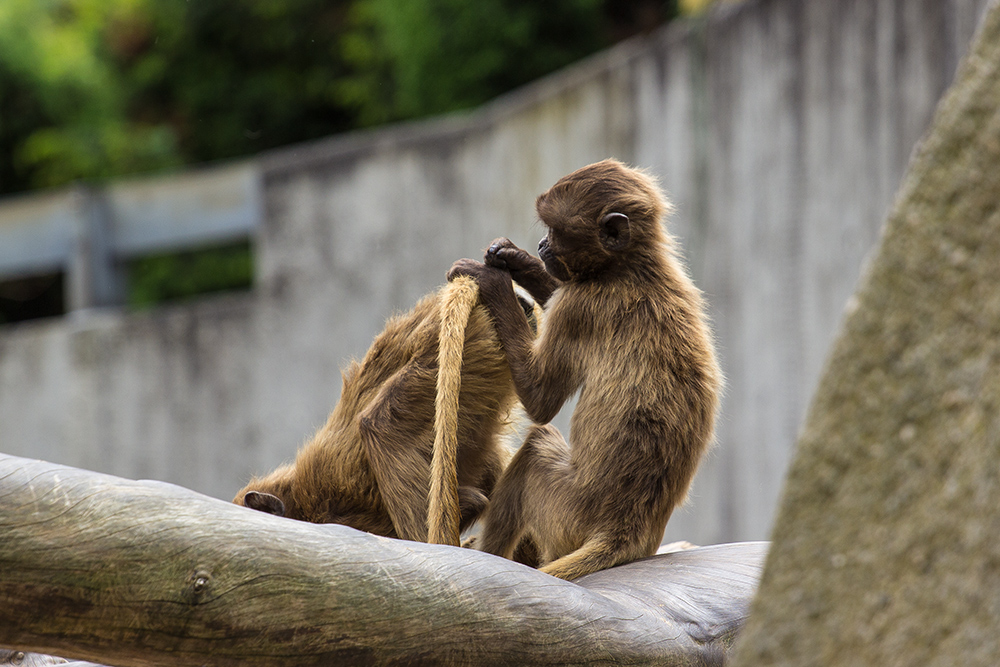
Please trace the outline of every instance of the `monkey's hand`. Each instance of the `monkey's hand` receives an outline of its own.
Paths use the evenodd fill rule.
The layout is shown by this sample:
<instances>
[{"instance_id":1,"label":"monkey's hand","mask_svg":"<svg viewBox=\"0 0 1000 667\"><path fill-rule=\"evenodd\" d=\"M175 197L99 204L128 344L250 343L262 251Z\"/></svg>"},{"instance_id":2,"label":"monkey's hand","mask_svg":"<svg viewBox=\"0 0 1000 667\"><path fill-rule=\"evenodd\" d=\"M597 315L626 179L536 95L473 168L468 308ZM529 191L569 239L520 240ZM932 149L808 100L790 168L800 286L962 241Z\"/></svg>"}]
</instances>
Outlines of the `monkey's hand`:
<instances>
[{"instance_id":1,"label":"monkey's hand","mask_svg":"<svg viewBox=\"0 0 1000 667\"><path fill-rule=\"evenodd\" d=\"M517 300L513 287L511 276L507 271L491 267L471 259L460 259L453 264L447 275L448 282L452 281L461 276L469 276L476 280L479 286L479 298L481 303L486 306L495 322L517 317L527 324L524 312Z\"/></svg>"},{"instance_id":2,"label":"monkey's hand","mask_svg":"<svg viewBox=\"0 0 1000 667\"><path fill-rule=\"evenodd\" d=\"M469 259L460 259L455 262L447 273L447 281L452 281L460 276L468 276L476 279L480 286L480 292L491 292L510 284L511 278L507 272L496 268L490 267L480 262Z\"/></svg>"},{"instance_id":3,"label":"monkey's hand","mask_svg":"<svg viewBox=\"0 0 1000 667\"><path fill-rule=\"evenodd\" d=\"M484 256L484 261L487 266L508 271L514 281L520 285L531 294L532 298L544 307L554 290L559 286L559 282L546 271L543 262L538 258L518 247L504 236L493 241Z\"/></svg>"},{"instance_id":4,"label":"monkey's hand","mask_svg":"<svg viewBox=\"0 0 1000 667\"><path fill-rule=\"evenodd\" d=\"M488 266L509 271L514 274L527 270L540 269L544 270L542 262L537 258L517 246L506 237L502 237L494 240L486 251L484 257L484 263Z\"/></svg>"}]
</instances>

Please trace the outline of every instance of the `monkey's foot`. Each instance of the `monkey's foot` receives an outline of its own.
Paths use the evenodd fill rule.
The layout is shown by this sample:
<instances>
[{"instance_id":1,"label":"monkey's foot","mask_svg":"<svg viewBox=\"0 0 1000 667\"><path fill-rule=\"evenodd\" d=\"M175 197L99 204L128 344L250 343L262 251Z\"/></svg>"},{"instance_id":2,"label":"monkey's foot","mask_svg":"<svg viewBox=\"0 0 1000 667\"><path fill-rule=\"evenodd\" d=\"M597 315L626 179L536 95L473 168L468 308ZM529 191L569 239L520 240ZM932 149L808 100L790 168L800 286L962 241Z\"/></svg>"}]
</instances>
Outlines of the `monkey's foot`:
<instances>
[{"instance_id":1,"label":"monkey's foot","mask_svg":"<svg viewBox=\"0 0 1000 667\"><path fill-rule=\"evenodd\" d=\"M699 546L686 541L676 541L659 547L656 553L659 554L671 553L681 551L697 548Z\"/></svg>"}]
</instances>

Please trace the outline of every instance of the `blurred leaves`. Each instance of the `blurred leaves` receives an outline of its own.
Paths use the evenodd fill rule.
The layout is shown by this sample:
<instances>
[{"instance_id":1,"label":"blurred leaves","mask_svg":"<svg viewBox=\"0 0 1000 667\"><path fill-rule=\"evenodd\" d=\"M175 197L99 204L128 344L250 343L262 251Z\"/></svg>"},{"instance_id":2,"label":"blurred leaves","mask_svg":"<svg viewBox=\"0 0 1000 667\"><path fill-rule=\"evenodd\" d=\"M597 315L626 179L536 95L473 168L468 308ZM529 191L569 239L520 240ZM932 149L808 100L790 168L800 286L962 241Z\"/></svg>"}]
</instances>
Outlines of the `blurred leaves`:
<instances>
[{"instance_id":1,"label":"blurred leaves","mask_svg":"<svg viewBox=\"0 0 1000 667\"><path fill-rule=\"evenodd\" d=\"M475 0L83 0L0 0L0 193L179 167L186 164L241 156L358 127L469 108L578 59L624 36L647 30L673 15L675 2L659 0Z\"/></svg>"},{"instance_id":2,"label":"blurred leaves","mask_svg":"<svg viewBox=\"0 0 1000 667\"><path fill-rule=\"evenodd\" d=\"M337 98L335 82L344 75L339 38L349 3L314 0L201 0L194 2L143 0L0 0L0 193L56 185L79 179L93 180L248 154L267 148L341 131L352 126L352 115Z\"/></svg>"},{"instance_id":3,"label":"blurred leaves","mask_svg":"<svg viewBox=\"0 0 1000 667\"><path fill-rule=\"evenodd\" d=\"M250 244L246 242L214 248L206 248L184 252L167 253L139 258L128 263L128 304L135 308L144 308L164 302L179 300L207 293L248 288L252 284L253 262Z\"/></svg>"},{"instance_id":4,"label":"blurred leaves","mask_svg":"<svg viewBox=\"0 0 1000 667\"><path fill-rule=\"evenodd\" d=\"M78 0L58 2L54 0L1 0L0 9L0 192L60 184L78 178L100 178L130 171L142 171L179 164L170 128L128 120L124 85L114 65L103 51L105 28L119 12L138 10L140 0Z\"/></svg>"},{"instance_id":5,"label":"blurred leaves","mask_svg":"<svg viewBox=\"0 0 1000 667\"><path fill-rule=\"evenodd\" d=\"M478 105L499 94L577 60L605 45L601 32L602 8L601 0L551 0L546 4L528 0L411 0L358 0L352 8L352 25L344 40L344 54L353 71L339 84L345 100L357 107L360 122L369 124L446 112Z\"/></svg>"}]
</instances>

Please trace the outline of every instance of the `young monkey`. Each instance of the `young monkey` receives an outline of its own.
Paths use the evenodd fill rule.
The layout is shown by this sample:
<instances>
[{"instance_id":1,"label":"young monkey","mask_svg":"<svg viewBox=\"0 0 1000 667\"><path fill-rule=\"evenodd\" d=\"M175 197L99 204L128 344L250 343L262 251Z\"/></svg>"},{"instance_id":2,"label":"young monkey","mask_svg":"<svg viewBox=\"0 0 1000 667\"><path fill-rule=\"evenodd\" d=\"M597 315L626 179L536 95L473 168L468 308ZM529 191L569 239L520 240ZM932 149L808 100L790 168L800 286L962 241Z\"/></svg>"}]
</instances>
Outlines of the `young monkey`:
<instances>
[{"instance_id":1,"label":"young monkey","mask_svg":"<svg viewBox=\"0 0 1000 667\"><path fill-rule=\"evenodd\" d=\"M570 173L537 198L536 209L549 234L539 243L540 261L502 237L489 247L484 263L461 259L449 270L449 279L466 274L478 278L481 299L491 316L507 358L516 392L534 426L500 478L486 512L481 549L509 559L521 542L538 550L542 571L568 580L655 553L672 510L684 500L700 460L712 441L714 421L722 382L701 297L680 262L661 222L670 208L652 178L610 159ZM547 309L536 340L514 297L512 277ZM569 444L549 422L577 389L581 393L572 417Z\"/></svg>"}]
</instances>

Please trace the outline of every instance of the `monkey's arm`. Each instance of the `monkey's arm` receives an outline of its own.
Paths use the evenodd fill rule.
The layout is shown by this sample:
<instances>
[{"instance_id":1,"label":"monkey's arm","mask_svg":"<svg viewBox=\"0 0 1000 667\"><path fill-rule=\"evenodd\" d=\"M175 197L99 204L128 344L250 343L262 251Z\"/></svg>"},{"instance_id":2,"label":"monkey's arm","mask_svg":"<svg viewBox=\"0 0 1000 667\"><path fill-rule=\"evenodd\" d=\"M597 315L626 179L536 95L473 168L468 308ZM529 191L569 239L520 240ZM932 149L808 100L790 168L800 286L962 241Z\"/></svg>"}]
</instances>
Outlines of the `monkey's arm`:
<instances>
[{"instance_id":1,"label":"monkey's arm","mask_svg":"<svg viewBox=\"0 0 1000 667\"><path fill-rule=\"evenodd\" d=\"M489 312L509 364L515 390L529 418L540 424L549 423L577 386L570 361L572 344L545 347L542 354L536 355L534 349L535 339L524 313L517 301L509 272L468 259L456 261L448 272L448 281L460 275L472 276L479 282L480 300Z\"/></svg>"},{"instance_id":2,"label":"monkey's arm","mask_svg":"<svg viewBox=\"0 0 1000 667\"><path fill-rule=\"evenodd\" d=\"M487 266L508 271L515 282L525 289L538 304L544 308L553 292L560 285L559 281L547 272L542 261L518 247L504 236L493 241L484 256L484 262Z\"/></svg>"}]
</instances>

